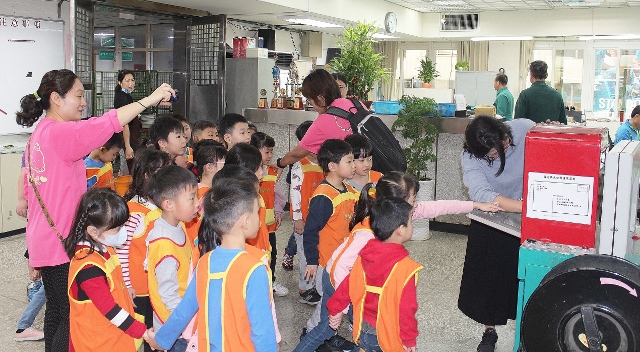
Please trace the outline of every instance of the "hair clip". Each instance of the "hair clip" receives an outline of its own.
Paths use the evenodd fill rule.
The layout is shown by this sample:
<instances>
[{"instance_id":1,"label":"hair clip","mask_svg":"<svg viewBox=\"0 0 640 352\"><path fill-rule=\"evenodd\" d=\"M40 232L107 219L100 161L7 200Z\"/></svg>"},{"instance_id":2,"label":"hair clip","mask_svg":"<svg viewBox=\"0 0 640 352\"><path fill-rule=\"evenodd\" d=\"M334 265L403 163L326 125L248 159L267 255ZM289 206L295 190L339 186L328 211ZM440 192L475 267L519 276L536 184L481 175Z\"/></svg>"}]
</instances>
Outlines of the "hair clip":
<instances>
[{"instance_id":1,"label":"hair clip","mask_svg":"<svg viewBox=\"0 0 640 352\"><path fill-rule=\"evenodd\" d=\"M35 99L40 100L40 96L38 95L37 91L32 94L37 98Z\"/></svg>"}]
</instances>

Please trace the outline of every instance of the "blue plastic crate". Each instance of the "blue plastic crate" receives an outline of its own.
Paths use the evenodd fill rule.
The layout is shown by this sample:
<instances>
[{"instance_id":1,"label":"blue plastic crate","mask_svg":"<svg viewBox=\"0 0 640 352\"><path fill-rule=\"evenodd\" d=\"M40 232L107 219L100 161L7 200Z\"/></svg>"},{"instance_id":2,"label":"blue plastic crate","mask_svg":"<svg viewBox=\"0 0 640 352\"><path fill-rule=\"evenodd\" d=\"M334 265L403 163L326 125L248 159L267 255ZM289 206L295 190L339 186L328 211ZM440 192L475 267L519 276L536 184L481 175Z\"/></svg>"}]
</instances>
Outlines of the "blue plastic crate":
<instances>
[{"instance_id":1,"label":"blue plastic crate","mask_svg":"<svg viewBox=\"0 0 640 352\"><path fill-rule=\"evenodd\" d=\"M454 117L455 115L456 108L456 104L454 103L438 103L438 112L440 116L445 117Z\"/></svg>"},{"instance_id":2,"label":"blue plastic crate","mask_svg":"<svg viewBox=\"0 0 640 352\"><path fill-rule=\"evenodd\" d=\"M398 113L402 109L403 105L397 102L399 101L373 101L373 108L376 114L389 115L394 115Z\"/></svg>"}]
</instances>

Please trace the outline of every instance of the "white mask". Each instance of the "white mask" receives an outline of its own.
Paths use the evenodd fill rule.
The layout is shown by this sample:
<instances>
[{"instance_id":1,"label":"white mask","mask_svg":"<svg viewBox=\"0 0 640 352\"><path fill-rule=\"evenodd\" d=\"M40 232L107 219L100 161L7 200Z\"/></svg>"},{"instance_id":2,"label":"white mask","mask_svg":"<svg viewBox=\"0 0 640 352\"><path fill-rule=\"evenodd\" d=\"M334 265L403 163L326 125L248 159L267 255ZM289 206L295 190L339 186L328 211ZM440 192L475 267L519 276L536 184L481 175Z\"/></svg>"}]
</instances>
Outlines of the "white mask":
<instances>
[{"instance_id":1,"label":"white mask","mask_svg":"<svg viewBox=\"0 0 640 352\"><path fill-rule=\"evenodd\" d=\"M122 245L126 242L128 233L125 226L122 226L116 235L109 236L104 239L101 239L100 242L105 245L113 247L117 247Z\"/></svg>"}]
</instances>

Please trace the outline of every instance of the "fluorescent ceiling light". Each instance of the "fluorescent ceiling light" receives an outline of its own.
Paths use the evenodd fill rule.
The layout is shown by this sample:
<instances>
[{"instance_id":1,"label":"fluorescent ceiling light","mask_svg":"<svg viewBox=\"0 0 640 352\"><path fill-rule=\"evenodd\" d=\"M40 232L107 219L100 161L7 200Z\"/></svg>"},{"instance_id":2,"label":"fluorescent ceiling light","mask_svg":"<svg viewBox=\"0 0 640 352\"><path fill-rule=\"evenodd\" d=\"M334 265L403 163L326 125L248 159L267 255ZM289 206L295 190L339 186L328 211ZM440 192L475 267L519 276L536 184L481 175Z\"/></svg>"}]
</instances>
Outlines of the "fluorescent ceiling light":
<instances>
[{"instance_id":1,"label":"fluorescent ceiling light","mask_svg":"<svg viewBox=\"0 0 640 352\"><path fill-rule=\"evenodd\" d=\"M399 37L395 36L393 36L381 33L374 33L372 36L372 38L377 39L399 39Z\"/></svg>"},{"instance_id":2,"label":"fluorescent ceiling light","mask_svg":"<svg viewBox=\"0 0 640 352\"><path fill-rule=\"evenodd\" d=\"M605 35L583 36L579 36L578 39L583 41L594 40L621 40L640 39L640 35L636 34L628 34L626 35Z\"/></svg>"},{"instance_id":3,"label":"fluorescent ceiling light","mask_svg":"<svg viewBox=\"0 0 640 352\"><path fill-rule=\"evenodd\" d=\"M522 36L518 37L475 37L471 38L471 41L506 41L527 40L533 40L533 36Z\"/></svg>"},{"instance_id":4,"label":"fluorescent ceiling light","mask_svg":"<svg viewBox=\"0 0 640 352\"><path fill-rule=\"evenodd\" d=\"M330 23L311 19L301 18L286 18L285 21L298 24L311 26L323 28L340 28L343 26L339 25Z\"/></svg>"}]
</instances>

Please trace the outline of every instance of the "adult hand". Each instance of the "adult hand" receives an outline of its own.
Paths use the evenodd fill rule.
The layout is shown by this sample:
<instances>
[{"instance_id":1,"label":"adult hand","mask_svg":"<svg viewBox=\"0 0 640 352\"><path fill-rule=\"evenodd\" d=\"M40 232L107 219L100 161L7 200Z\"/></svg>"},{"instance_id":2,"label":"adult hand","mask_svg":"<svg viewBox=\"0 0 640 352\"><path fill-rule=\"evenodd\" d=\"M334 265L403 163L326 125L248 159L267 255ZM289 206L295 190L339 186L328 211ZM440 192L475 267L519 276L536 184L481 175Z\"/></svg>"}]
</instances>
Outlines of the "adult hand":
<instances>
[{"instance_id":1,"label":"adult hand","mask_svg":"<svg viewBox=\"0 0 640 352\"><path fill-rule=\"evenodd\" d=\"M302 235L304 231L304 221L300 219L301 220L294 220L294 232L298 234Z\"/></svg>"},{"instance_id":2,"label":"adult hand","mask_svg":"<svg viewBox=\"0 0 640 352\"><path fill-rule=\"evenodd\" d=\"M307 265L306 268L304 275L305 280L308 282L315 282L315 279L317 271L318 265Z\"/></svg>"},{"instance_id":3,"label":"adult hand","mask_svg":"<svg viewBox=\"0 0 640 352\"><path fill-rule=\"evenodd\" d=\"M170 97L175 96L175 92L169 84L164 83L158 87L149 97L154 105L159 103L164 106L170 105Z\"/></svg>"},{"instance_id":4,"label":"adult hand","mask_svg":"<svg viewBox=\"0 0 640 352\"><path fill-rule=\"evenodd\" d=\"M39 279L40 279L40 270L34 268L29 265L28 267L29 273L29 277L31 281L35 281Z\"/></svg>"},{"instance_id":5,"label":"adult hand","mask_svg":"<svg viewBox=\"0 0 640 352\"><path fill-rule=\"evenodd\" d=\"M329 326L334 330L338 330L339 327L341 323L344 313L340 312L335 315L329 315Z\"/></svg>"},{"instance_id":6,"label":"adult hand","mask_svg":"<svg viewBox=\"0 0 640 352\"><path fill-rule=\"evenodd\" d=\"M125 155L126 159L133 159L134 157L134 153L133 149L129 146L128 145L125 149Z\"/></svg>"},{"instance_id":7,"label":"adult hand","mask_svg":"<svg viewBox=\"0 0 640 352\"><path fill-rule=\"evenodd\" d=\"M23 199L19 199L17 204L16 207L16 213L20 216L26 218L27 216L28 204L26 199L22 198Z\"/></svg>"}]
</instances>

